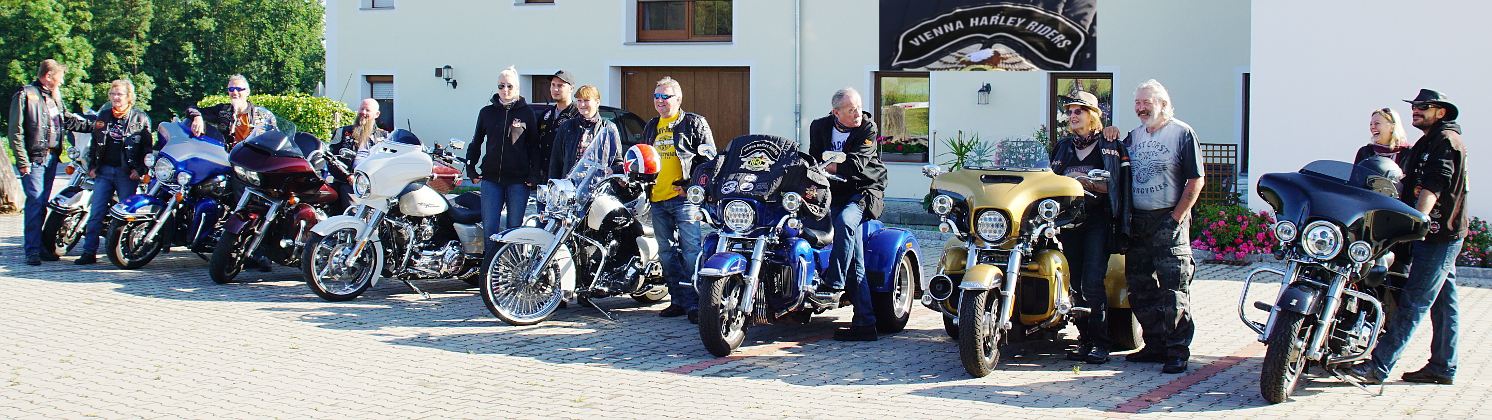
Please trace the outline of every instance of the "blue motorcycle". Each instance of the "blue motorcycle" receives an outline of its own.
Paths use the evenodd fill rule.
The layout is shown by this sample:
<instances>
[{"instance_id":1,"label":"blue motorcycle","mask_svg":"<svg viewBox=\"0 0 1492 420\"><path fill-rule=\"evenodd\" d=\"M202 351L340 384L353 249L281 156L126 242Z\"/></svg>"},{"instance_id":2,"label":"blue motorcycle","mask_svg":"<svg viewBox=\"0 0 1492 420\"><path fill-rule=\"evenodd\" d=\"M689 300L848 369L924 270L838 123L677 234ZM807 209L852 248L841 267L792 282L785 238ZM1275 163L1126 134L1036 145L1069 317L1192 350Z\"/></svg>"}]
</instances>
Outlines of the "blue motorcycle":
<instances>
[{"instance_id":1,"label":"blue motorcycle","mask_svg":"<svg viewBox=\"0 0 1492 420\"><path fill-rule=\"evenodd\" d=\"M226 213L225 208L233 194L228 176L232 172L222 135L210 125L202 137L192 137L188 124L181 122L160 123L157 130L159 151L145 157L145 164L150 167L147 193L130 196L110 209L110 222L107 238L107 254L112 264L125 269L138 269L151 261L163 250L173 245L184 246L200 255L211 251L218 240L219 227Z\"/></svg>"},{"instance_id":2,"label":"blue motorcycle","mask_svg":"<svg viewBox=\"0 0 1492 420\"><path fill-rule=\"evenodd\" d=\"M700 334L704 345L714 356L727 356L742 343L750 325L809 321L812 315L849 305L842 291L820 293L819 288L829 264L833 232L824 217L829 211L829 180L835 176L822 170L828 164L844 161L843 152L826 152L822 163L814 164L815 158L799 152L799 143L775 136L751 135L734 138L723 155L699 166L686 193L687 200L703 207L707 222L719 230L705 237L695 285L700 294ZM920 272L917 241L911 232L870 220L863 224L866 277L870 284L878 330L886 334L904 329L916 294Z\"/></svg>"}]
</instances>

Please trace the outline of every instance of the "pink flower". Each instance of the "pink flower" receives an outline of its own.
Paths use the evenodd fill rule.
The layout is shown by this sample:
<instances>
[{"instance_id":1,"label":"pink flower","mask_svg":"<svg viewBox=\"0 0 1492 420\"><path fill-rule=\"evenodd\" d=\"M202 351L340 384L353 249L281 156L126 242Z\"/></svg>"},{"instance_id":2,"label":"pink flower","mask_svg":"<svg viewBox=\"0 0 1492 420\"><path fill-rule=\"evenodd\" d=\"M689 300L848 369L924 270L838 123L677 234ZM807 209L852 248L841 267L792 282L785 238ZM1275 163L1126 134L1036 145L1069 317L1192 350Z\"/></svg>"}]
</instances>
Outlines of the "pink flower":
<instances>
[{"instance_id":1,"label":"pink flower","mask_svg":"<svg viewBox=\"0 0 1492 420\"><path fill-rule=\"evenodd\" d=\"M1218 212L1219 215L1226 215L1226 213L1224 211L1220 210Z\"/></svg>"},{"instance_id":2,"label":"pink flower","mask_svg":"<svg viewBox=\"0 0 1492 420\"><path fill-rule=\"evenodd\" d=\"M1241 252L1238 252L1234 253L1234 257L1241 260L1241 259L1245 258L1246 253L1239 251Z\"/></svg>"},{"instance_id":3,"label":"pink flower","mask_svg":"<svg viewBox=\"0 0 1492 420\"><path fill-rule=\"evenodd\" d=\"M1236 218L1237 222L1243 222L1244 220L1244 216L1240 215L1239 214Z\"/></svg>"}]
</instances>

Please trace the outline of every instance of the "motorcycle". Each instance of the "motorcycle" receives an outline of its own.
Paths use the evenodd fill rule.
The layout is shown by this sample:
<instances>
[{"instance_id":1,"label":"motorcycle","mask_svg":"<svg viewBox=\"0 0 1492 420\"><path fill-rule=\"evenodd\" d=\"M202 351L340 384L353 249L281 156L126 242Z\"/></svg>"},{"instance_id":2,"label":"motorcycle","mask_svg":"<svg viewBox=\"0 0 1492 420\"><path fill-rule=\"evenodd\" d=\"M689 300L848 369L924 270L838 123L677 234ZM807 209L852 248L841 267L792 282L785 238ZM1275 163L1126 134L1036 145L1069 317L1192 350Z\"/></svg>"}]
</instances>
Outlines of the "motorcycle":
<instances>
[{"instance_id":1,"label":"motorcycle","mask_svg":"<svg viewBox=\"0 0 1492 420\"><path fill-rule=\"evenodd\" d=\"M84 233L89 215L94 179L89 176L83 160L87 155L91 138L84 136L88 140L74 141L73 146L67 152L69 163L63 170L69 177L68 185L56 193L48 202L48 212L44 220L42 235L42 246L44 251L64 256L78 243ZM118 201L111 197L111 206Z\"/></svg>"},{"instance_id":2,"label":"motorcycle","mask_svg":"<svg viewBox=\"0 0 1492 420\"><path fill-rule=\"evenodd\" d=\"M259 251L270 261L287 266L297 266L311 228L326 219L325 210L328 205L337 201L338 194L322 176L331 157L327 156L327 146L313 135L295 130L295 125L287 120L277 124L281 131L271 131L238 143L229 154L235 176L245 187L236 206L225 221L220 238L210 258L209 273L213 281L220 284L231 282L241 271L246 261Z\"/></svg>"},{"instance_id":3,"label":"motorcycle","mask_svg":"<svg viewBox=\"0 0 1492 420\"><path fill-rule=\"evenodd\" d=\"M1084 220L1084 200L1091 197L1074 178L1052 172L1044 143L1006 139L993 145L994 155L945 173L936 165L926 165L922 172L931 179L931 211L940 216L940 230L954 235L945 245L938 267L939 272L928 279L922 305L942 314L946 333L958 341L961 363L971 376L982 377L992 373L1000 358L1000 347L1029 338L1053 338L1068 323L1088 314L1088 308L1075 306L1070 267L1057 234L1062 229L1079 226ZM1114 340L1112 350L1121 351L1138 348L1140 332L1129 306L1122 256L1111 256L1104 280L1108 294L1109 336ZM1087 175L1097 182L1107 182L1109 172L1097 169Z\"/></svg>"},{"instance_id":4,"label":"motorcycle","mask_svg":"<svg viewBox=\"0 0 1492 420\"><path fill-rule=\"evenodd\" d=\"M454 166L458 159L450 152L439 148L428 154L420 138L403 129L393 131L385 141L378 143L368 157L355 168L352 181L353 203L344 214L330 217L312 227L300 262L303 276L314 293L328 301L344 301L356 298L384 277L398 279L423 296L429 296L409 281L416 279L442 279L456 277L476 286L485 248L479 192L469 192L450 199L447 195L459 182L459 172ZM454 142L452 148L462 149L465 144Z\"/></svg>"},{"instance_id":5,"label":"motorcycle","mask_svg":"<svg viewBox=\"0 0 1492 420\"><path fill-rule=\"evenodd\" d=\"M110 222L107 239L108 257L118 268L137 269L152 261L159 253L173 245L184 246L200 255L211 251L218 239L220 223L226 214L224 203L232 197L228 176L231 170L227 151L224 147L223 136L214 128L208 127L202 136L193 137L187 123L173 121L159 124L157 132L159 151L146 156L144 163L153 170L141 181L149 185L146 193L132 195L110 208Z\"/></svg>"},{"instance_id":6,"label":"motorcycle","mask_svg":"<svg viewBox=\"0 0 1492 420\"><path fill-rule=\"evenodd\" d=\"M734 138L724 155L699 166L691 186L686 189L687 200L703 207L707 222L718 230L704 238L695 286L700 293L699 331L704 347L715 356L727 356L740 346L750 325L786 322L808 323L812 315L848 305L842 291L819 292L831 254L833 229L807 226L829 213L829 181L833 176L822 169L829 164L845 160L843 152L826 152L822 163L812 164L816 159L800 152L798 142L774 136L750 135ZM865 254L865 273L871 289L877 331L890 334L904 329L917 294L920 267L917 242L909 230L886 227L877 219L862 223Z\"/></svg>"},{"instance_id":7,"label":"motorcycle","mask_svg":"<svg viewBox=\"0 0 1492 420\"><path fill-rule=\"evenodd\" d=\"M1390 295L1385 283L1395 267L1392 248L1400 244L1423 239L1429 228L1429 217L1397 199L1400 169L1391 161L1376 155L1356 164L1334 161L1315 161L1294 173L1270 173L1259 177L1257 194L1275 210L1279 220L1271 229L1280 242L1274 256L1287 262L1284 271L1266 268L1256 269L1246 278L1239 304L1239 316L1267 347L1261 373L1261 394L1270 404L1282 402L1296 390L1299 379L1310 364L1318 364L1330 374L1367 391L1363 385L1338 371L1370 356L1393 307L1382 302ZM1253 302L1252 307L1269 313L1265 323L1250 320L1244 312L1249 290L1256 276L1268 272L1282 277L1275 303Z\"/></svg>"},{"instance_id":8,"label":"motorcycle","mask_svg":"<svg viewBox=\"0 0 1492 420\"><path fill-rule=\"evenodd\" d=\"M591 299L628 294L637 302L649 303L661 301L668 293L650 220L642 218L647 198L645 192L656 176L656 165L649 170L616 173L605 158L596 154L600 147L591 147L564 179L553 179L537 190L537 197L547 204L539 216L543 227L515 227L496 235L497 248L489 264L481 289L483 300L493 314L509 325L532 325L548 319L565 302L575 297L587 302ZM651 162L657 162L657 152L649 145L634 145L628 152L629 156L652 155Z\"/></svg>"}]
</instances>

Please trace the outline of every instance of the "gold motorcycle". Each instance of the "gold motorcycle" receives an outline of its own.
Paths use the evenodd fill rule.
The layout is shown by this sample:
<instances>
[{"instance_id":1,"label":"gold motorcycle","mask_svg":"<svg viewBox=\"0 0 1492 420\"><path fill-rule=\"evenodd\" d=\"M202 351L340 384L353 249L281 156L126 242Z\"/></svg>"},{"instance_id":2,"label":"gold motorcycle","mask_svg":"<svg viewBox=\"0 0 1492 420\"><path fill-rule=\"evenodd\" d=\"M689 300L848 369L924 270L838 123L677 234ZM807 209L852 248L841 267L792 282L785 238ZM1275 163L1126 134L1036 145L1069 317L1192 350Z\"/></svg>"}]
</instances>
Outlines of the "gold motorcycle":
<instances>
[{"instance_id":1,"label":"gold motorcycle","mask_svg":"<svg viewBox=\"0 0 1492 420\"><path fill-rule=\"evenodd\" d=\"M1084 220L1084 200L1092 197L1075 179L1052 172L1045 144L1033 141L1006 140L996 143L979 158L947 173L935 165L924 166L923 173L933 180L930 187L931 211L941 217L940 230L953 235L946 244L935 275L924 283L923 305L943 314L946 332L959 342L960 356L964 368L976 378L990 374L998 363L1001 346L1034 338L1053 339L1067 323L1087 315L1089 309L1075 306L1070 266L1057 235L1063 229L1079 226ZM1114 341L1113 352L1138 348L1140 329L1129 308L1123 255L1111 255L1105 281L1108 297L1109 334ZM1107 182L1108 172L1096 169L1087 175L1096 182Z\"/></svg>"}]
</instances>

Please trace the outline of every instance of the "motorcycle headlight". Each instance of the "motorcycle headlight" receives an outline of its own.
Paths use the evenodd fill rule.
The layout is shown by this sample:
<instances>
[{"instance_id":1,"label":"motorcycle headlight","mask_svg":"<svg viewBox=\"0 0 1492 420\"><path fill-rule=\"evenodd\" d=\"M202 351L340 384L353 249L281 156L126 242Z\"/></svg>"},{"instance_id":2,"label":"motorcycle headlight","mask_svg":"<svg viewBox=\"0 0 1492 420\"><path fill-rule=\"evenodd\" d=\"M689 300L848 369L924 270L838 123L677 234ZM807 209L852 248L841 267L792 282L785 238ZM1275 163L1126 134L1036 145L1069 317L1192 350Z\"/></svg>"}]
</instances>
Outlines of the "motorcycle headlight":
<instances>
[{"instance_id":1,"label":"motorcycle headlight","mask_svg":"<svg viewBox=\"0 0 1492 420\"><path fill-rule=\"evenodd\" d=\"M190 185L193 178L193 173L186 171L179 171L176 176L176 180L178 185Z\"/></svg>"},{"instance_id":2,"label":"motorcycle headlight","mask_svg":"<svg viewBox=\"0 0 1492 420\"><path fill-rule=\"evenodd\" d=\"M260 178L258 173L240 166L234 165L233 168L235 175L242 181L251 186L260 186Z\"/></svg>"},{"instance_id":3,"label":"motorcycle headlight","mask_svg":"<svg viewBox=\"0 0 1492 420\"><path fill-rule=\"evenodd\" d=\"M976 220L976 231L980 238L987 242L993 243L1004 238L1008 232L1009 226L1009 220L1001 211L992 209L983 211Z\"/></svg>"},{"instance_id":4,"label":"motorcycle headlight","mask_svg":"<svg viewBox=\"0 0 1492 420\"><path fill-rule=\"evenodd\" d=\"M372 187L370 178L365 172L357 171L353 178L353 193L359 197L365 197L371 194Z\"/></svg>"},{"instance_id":5,"label":"motorcycle headlight","mask_svg":"<svg viewBox=\"0 0 1492 420\"><path fill-rule=\"evenodd\" d=\"M1287 243L1293 241L1296 237L1298 233L1297 226L1292 222L1283 220L1276 223L1274 227L1274 232L1278 240L1282 243Z\"/></svg>"},{"instance_id":6,"label":"motorcycle headlight","mask_svg":"<svg viewBox=\"0 0 1492 420\"><path fill-rule=\"evenodd\" d=\"M931 204L931 208L934 213L940 215L945 215L950 212L954 204L954 199L947 195L940 194L934 197Z\"/></svg>"},{"instance_id":7,"label":"motorcycle headlight","mask_svg":"<svg viewBox=\"0 0 1492 420\"><path fill-rule=\"evenodd\" d=\"M80 153L78 147L69 147L67 154L70 161L78 161L80 158Z\"/></svg>"},{"instance_id":8,"label":"motorcycle headlight","mask_svg":"<svg viewBox=\"0 0 1492 420\"><path fill-rule=\"evenodd\" d=\"M1049 199L1045 199L1038 204L1038 216L1047 221L1054 220L1060 212L1060 205L1055 200Z\"/></svg>"},{"instance_id":9,"label":"motorcycle headlight","mask_svg":"<svg viewBox=\"0 0 1492 420\"><path fill-rule=\"evenodd\" d=\"M705 191L703 187L696 185L689 187L686 191L686 198L690 203L698 205L703 203L705 199Z\"/></svg>"},{"instance_id":10,"label":"motorcycle headlight","mask_svg":"<svg viewBox=\"0 0 1492 420\"><path fill-rule=\"evenodd\" d=\"M793 192L784 193L781 201L783 208L789 212L795 212L801 207L804 202L802 197L800 194Z\"/></svg>"},{"instance_id":11,"label":"motorcycle headlight","mask_svg":"<svg viewBox=\"0 0 1492 420\"><path fill-rule=\"evenodd\" d=\"M727 228L735 232L744 232L750 229L754 226L755 218L755 210L751 205L744 201L738 200L732 200L725 205L723 217Z\"/></svg>"},{"instance_id":12,"label":"motorcycle headlight","mask_svg":"<svg viewBox=\"0 0 1492 420\"><path fill-rule=\"evenodd\" d=\"M152 172L154 177L162 182L171 182L175 180L175 175L176 169L173 162L168 159L157 159L152 166Z\"/></svg>"},{"instance_id":13,"label":"motorcycle headlight","mask_svg":"<svg viewBox=\"0 0 1492 420\"><path fill-rule=\"evenodd\" d=\"M1342 249L1343 235L1334 223L1324 221L1317 221L1308 225L1303 232L1301 243L1301 247L1308 255L1319 260L1329 260L1337 256Z\"/></svg>"},{"instance_id":14,"label":"motorcycle headlight","mask_svg":"<svg viewBox=\"0 0 1492 420\"><path fill-rule=\"evenodd\" d=\"M148 167L153 167L157 159L154 153L149 153L151 154L146 154L143 160L144 165Z\"/></svg>"},{"instance_id":15,"label":"motorcycle headlight","mask_svg":"<svg viewBox=\"0 0 1492 420\"><path fill-rule=\"evenodd\" d=\"M1372 252L1372 247L1367 243L1362 241L1358 241L1351 244L1348 249L1350 258L1357 263L1362 263L1371 258Z\"/></svg>"},{"instance_id":16,"label":"motorcycle headlight","mask_svg":"<svg viewBox=\"0 0 1492 420\"><path fill-rule=\"evenodd\" d=\"M551 182L551 185L547 194L546 211L556 211L567 207L577 194L576 189L570 180L556 180Z\"/></svg>"}]
</instances>

